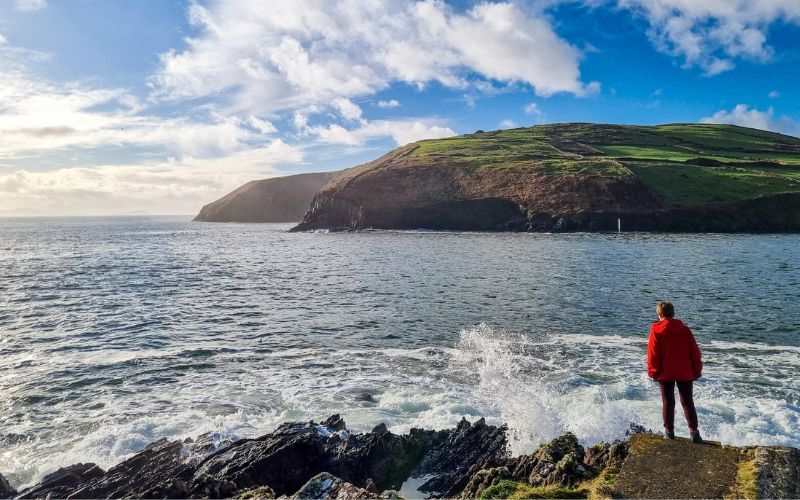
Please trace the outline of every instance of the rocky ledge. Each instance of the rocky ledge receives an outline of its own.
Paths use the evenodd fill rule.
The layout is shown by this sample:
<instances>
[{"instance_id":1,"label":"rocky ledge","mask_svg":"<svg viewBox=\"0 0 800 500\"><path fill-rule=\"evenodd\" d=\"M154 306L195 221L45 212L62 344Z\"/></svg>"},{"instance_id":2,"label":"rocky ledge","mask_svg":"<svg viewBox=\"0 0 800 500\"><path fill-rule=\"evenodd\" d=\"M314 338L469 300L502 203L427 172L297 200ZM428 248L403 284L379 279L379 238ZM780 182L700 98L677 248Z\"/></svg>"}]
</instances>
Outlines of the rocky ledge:
<instances>
[{"instance_id":1,"label":"rocky ledge","mask_svg":"<svg viewBox=\"0 0 800 500\"><path fill-rule=\"evenodd\" d=\"M585 448L569 433L539 447L533 454L513 457L508 452L506 428L462 420L455 429L439 431L412 429L408 434L397 435L381 425L366 433L351 433L337 414L321 422L285 422L274 431L257 438L215 444L213 434L183 441L158 440L132 457L106 471L92 463L71 465L45 476L40 483L18 492L0 475L0 498L322 498L326 499L413 498L582 498L637 497L687 498L733 497L748 498L797 498L800 494L800 449L773 447L726 447L713 442L698 446L685 439L669 441L635 428L628 439Z\"/></svg>"}]
</instances>

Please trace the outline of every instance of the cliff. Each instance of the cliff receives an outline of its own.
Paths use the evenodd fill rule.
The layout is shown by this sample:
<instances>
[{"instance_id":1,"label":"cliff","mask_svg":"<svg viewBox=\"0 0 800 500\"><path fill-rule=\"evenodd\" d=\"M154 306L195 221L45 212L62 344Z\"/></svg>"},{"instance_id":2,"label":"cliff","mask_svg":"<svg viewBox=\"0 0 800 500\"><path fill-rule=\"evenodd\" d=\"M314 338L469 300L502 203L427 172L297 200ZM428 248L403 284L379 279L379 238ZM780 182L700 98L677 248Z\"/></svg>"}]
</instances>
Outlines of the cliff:
<instances>
[{"instance_id":1,"label":"cliff","mask_svg":"<svg viewBox=\"0 0 800 500\"><path fill-rule=\"evenodd\" d=\"M669 441L632 425L628 439L585 448L569 433L542 445L529 455L511 457L507 445L507 429L486 424L483 419L473 423L463 420L455 428L441 431L414 429L403 435L391 434L383 424L366 433L351 433L337 414L321 422L288 422L259 438L217 443L219 437L209 433L195 440L157 441L127 460L105 471L92 463L67 466L44 477L40 483L16 492L0 475L0 498L275 498L282 495L299 498L479 498L797 498L800 493L800 449L781 447L730 447L711 442L696 444L681 438Z\"/></svg>"},{"instance_id":2,"label":"cliff","mask_svg":"<svg viewBox=\"0 0 800 500\"><path fill-rule=\"evenodd\" d=\"M315 193L335 176L336 172L326 172L324 173L311 173L251 181L247 183L221 198L204 206L194 220L206 222L296 222L302 219Z\"/></svg>"},{"instance_id":3,"label":"cliff","mask_svg":"<svg viewBox=\"0 0 800 500\"><path fill-rule=\"evenodd\" d=\"M324 229L422 229L504 231L615 231L620 218L623 230L660 231L800 231L800 138L734 126L697 124L651 126L576 124L548 125L473 134L453 138L421 141L394 150L377 160L345 171L325 185L314 197L309 210L295 230Z\"/></svg>"}]
</instances>

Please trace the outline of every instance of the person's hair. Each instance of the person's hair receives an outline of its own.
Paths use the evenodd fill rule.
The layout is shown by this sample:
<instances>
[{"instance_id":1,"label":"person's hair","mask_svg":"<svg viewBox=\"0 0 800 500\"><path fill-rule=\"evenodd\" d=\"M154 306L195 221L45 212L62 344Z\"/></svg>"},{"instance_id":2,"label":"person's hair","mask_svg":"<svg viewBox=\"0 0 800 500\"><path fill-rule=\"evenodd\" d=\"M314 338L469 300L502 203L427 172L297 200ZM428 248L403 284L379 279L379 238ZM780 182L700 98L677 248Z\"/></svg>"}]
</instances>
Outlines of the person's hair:
<instances>
[{"instance_id":1,"label":"person's hair","mask_svg":"<svg viewBox=\"0 0 800 500\"><path fill-rule=\"evenodd\" d=\"M657 305L656 309L657 313L665 317L670 318L674 317L674 307L672 303L668 301L660 301Z\"/></svg>"}]
</instances>

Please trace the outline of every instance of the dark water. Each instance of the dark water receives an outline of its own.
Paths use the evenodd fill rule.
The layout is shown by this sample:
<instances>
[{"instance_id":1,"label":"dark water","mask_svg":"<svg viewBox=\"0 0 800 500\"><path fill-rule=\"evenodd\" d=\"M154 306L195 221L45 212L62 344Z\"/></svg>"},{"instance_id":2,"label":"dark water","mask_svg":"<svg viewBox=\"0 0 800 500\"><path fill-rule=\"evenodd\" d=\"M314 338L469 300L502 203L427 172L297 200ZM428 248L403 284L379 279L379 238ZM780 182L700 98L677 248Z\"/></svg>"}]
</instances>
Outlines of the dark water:
<instances>
[{"instance_id":1,"label":"dark water","mask_svg":"<svg viewBox=\"0 0 800 500\"><path fill-rule=\"evenodd\" d=\"M82 218L78 219L0 219L0 471L18 486L66 464L89 460L108 467L159 437L189 437L212 429L240 437L262 434L286 419L318 419L340 411L353 429L366 429L382 421L398 432L414 426L442 428L464 416L511 424L516 452L528 451L538 443L570 429L587 443L621 436L631 420L659 429L657 390L643 372L646 338L656 300L669 297L695 333L706 357L705 377L696 388L702 431L726 443L800 444L800 237L789 235L566 235L387 232L289 234L287 225L196 224L181 218Z\"/></svg>"}]
</instances>

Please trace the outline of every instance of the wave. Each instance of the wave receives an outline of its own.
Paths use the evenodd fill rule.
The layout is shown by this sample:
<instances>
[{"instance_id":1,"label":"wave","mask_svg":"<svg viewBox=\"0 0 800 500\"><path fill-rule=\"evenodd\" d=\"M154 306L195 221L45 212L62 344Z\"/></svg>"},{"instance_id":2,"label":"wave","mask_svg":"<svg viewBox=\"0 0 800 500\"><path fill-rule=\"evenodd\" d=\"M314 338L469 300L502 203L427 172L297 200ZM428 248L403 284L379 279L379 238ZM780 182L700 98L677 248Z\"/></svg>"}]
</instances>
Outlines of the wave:
<instances>
[{"instance_id":1,"label":"wave","mask_svg":"<svg viewBox=\"0 0 800 500\"><path fill-rule=\"evenodd\" d=\"M659 390L645 374L646 340L639 337L557 334L529 335L507 332L482 324L463 330L452 354L453 369L474 374L476 393L493 407L498 420L508 423L511 433L511 445L513 453L529 453L536 445L566 432L572 432L585 444L622 438L631 422L659 431L661 426ZM702 430L707 437L735 445L775 445L800 446L800 415L796 347L737 343L713 342L704 348L705 375L695 386L695 398ZM682 416L679 407L676 413L676 427L680 428ZM745 365L740 362L744 351L747 357Z\"/></svg>"}]
</instances>

